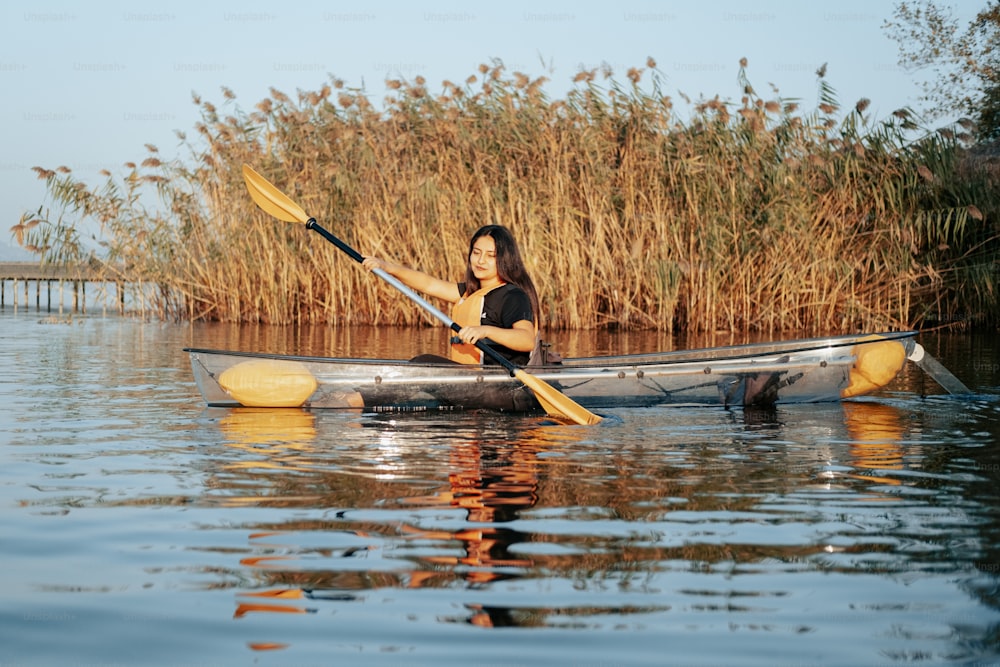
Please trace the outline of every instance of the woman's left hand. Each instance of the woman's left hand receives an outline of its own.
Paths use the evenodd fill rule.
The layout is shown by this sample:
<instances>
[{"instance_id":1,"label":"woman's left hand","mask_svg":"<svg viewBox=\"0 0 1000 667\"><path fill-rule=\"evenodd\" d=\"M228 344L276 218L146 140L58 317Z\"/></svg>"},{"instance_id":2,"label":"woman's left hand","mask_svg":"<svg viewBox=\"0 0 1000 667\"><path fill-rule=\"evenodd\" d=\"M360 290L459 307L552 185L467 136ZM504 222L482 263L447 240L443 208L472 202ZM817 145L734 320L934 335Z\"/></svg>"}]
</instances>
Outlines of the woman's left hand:
<instances>
[{"instance_id":1,"label":"woman's left hand","mask_svg":"<svg viewBox=\"0 0 1000 667\"><path fill-rule=\"evenodd\" d=\"M487 338L486 327L480 326L468 326L463 328L458 332L458 336L464 343L475 344L479 341Z\"/></svg>"}]
</instances>

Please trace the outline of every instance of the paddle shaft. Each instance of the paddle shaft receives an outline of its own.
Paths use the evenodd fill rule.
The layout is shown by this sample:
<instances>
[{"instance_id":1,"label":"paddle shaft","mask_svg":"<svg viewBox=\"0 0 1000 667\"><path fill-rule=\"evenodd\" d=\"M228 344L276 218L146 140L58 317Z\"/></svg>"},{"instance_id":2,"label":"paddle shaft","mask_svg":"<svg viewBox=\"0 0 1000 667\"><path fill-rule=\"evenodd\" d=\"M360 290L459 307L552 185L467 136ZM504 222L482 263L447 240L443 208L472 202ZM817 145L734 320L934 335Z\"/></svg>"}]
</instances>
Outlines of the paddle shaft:
<instances>
[{"instance_id":1,"label":"paddle shaft","mask_svg":"<svg viewBox=\"0 0 1000 667\"><path fill-rule=\"evenodd\" d=\"M381 269L377 268L372 271L417 304L425 309L441 322L456 332L460 331L461 327L448 316L395 277ZM320 225L313 217L306 222L306 228L318 233L359 264L365 260L362 255ZM506 369L513 378L519 369L509 360L492 348L481 341L477 341L475 346Z\"/></svg>"}]
</instances>

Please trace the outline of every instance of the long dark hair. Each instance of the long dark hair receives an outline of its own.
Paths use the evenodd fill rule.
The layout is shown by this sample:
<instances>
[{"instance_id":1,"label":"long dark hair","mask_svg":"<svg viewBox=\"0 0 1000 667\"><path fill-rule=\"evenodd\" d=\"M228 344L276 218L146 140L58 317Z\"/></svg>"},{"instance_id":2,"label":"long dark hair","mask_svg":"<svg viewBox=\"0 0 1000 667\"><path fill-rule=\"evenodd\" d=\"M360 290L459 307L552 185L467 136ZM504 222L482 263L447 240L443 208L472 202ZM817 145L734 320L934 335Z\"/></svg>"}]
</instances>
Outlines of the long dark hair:
<instances>
[{"instance_id":1,"label":"long dark hair","mask_svg":"<svg viewBox=\"0 0 1000 667\"><path fill-rule=\"evenodd\" d=\"M471 294L481 288L481 284L472 271L470 258L476 241L483 236L492 237L495 243L497 273L501 281L515 285L523 290L529 296L536 326L540 326L540 313L538 297L534 284L524 265L518 246L511 232L504 226L492 224L481 227L471 237L467 255L466 286L467 294Z\"/></svg>"}]
</instances>

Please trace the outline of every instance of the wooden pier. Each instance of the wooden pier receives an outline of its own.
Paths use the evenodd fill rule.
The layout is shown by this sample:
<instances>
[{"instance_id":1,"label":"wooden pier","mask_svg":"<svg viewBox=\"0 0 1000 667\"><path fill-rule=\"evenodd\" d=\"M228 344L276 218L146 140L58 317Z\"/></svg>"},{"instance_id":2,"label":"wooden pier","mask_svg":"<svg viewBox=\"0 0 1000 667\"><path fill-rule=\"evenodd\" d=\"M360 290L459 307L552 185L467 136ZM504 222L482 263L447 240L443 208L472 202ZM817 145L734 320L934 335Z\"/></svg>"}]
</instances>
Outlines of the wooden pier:
<instances>
[{"instance_id":1,"label":"wooden pier","mask_svg":"<svg viewBox=\"0 0 1000 667\"><path fill-rule=\"evenodd\" d=\"M63 306L62 292L66 285L70 284L72 288L72 311L77 312L86 312L85 287L88 282L106 282L106 279L98 277L96 272L85 266L73 267L51 266L43 266L36 262L0 262L0 308L6 308L6 282L13 282L13 305L15 309L19 306L18 294L19 288L23 283L23 306L28 307L30 300L30 286L34 282L35 292L34 304L37 310L42 310L41 292L44 283L47 292L46 306L51 312L53 305L53 289L58 290L57 308L61 313ZM124 312L124 286L117 282L118 308L120 312Z\"/></svg>"}]
</instances>

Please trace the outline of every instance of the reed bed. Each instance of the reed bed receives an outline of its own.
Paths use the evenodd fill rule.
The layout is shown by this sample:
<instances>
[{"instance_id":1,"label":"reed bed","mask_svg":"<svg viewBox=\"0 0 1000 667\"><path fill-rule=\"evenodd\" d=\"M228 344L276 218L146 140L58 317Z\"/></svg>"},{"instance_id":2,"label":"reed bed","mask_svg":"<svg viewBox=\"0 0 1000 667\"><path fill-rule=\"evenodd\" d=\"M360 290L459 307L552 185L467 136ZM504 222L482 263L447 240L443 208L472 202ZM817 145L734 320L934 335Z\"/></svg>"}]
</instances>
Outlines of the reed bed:
<instances>
[{"instance_id":1,"label":"reed bed","mask_svg":"<svg viewBox=\"0 0 1000 667\"><path fill-rule=\"evenodd\" d=\"M378 254L457 281L463 274L467 239L480 224L499 223L513 228L540 292L546 328L828 333L942 325L964 327L997 325L998 238L996 172L963 167L964 136L947 132L929 133L913 142L914 119L904 110L880 122L868 119L865 100L843 113L820 72L818 107L803 112L790 100L758 96L740 64L740 101L699 100L682 116L663 92L663 78L651 60L619 81L608 71L580 72L565 97L550 99L544 81L488 64L460 84L446 82L433 94L422 79L389 82L393 92L379 108L339 80L292 97L276 90L247 112L223 89L223 110L198 97L202 118L182 160L162 162L155 147L123 177L89 189L68 171L36 168L61 212L55 220L40 212L24 217L14 233L52 262L80 261L90 255L80 238L79 221L95 219L104 233L103 267L140 289L163 317L274 323L361 323L407 325L431 321L427 315L302 226L274 220L253 206L242 180L241 165L250 164L325 226L364 254Z\"/></svg>"}]
</instances>

